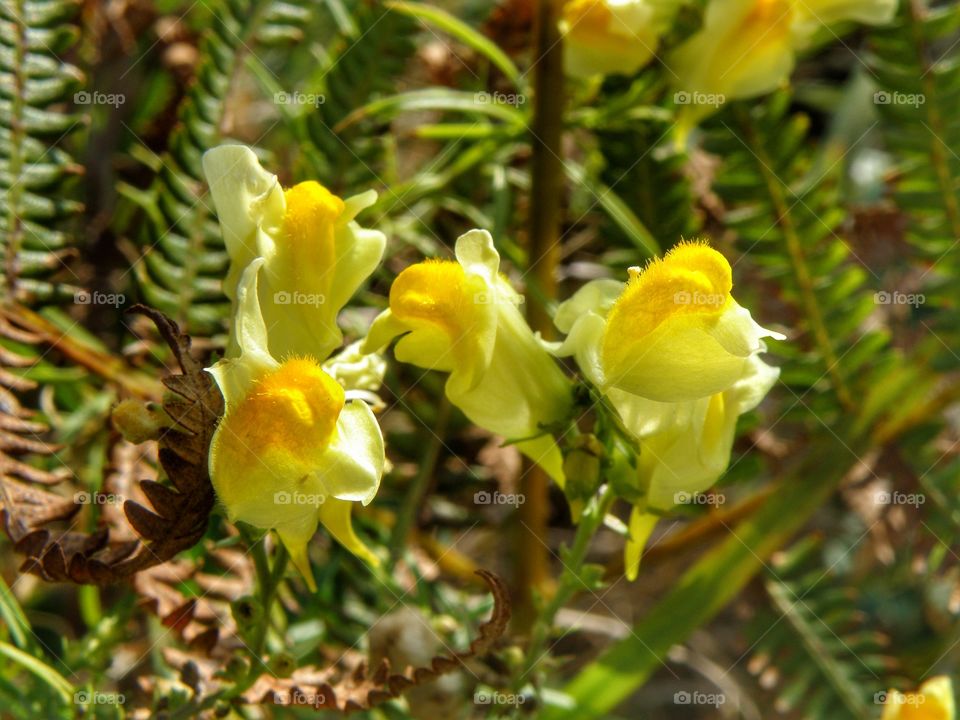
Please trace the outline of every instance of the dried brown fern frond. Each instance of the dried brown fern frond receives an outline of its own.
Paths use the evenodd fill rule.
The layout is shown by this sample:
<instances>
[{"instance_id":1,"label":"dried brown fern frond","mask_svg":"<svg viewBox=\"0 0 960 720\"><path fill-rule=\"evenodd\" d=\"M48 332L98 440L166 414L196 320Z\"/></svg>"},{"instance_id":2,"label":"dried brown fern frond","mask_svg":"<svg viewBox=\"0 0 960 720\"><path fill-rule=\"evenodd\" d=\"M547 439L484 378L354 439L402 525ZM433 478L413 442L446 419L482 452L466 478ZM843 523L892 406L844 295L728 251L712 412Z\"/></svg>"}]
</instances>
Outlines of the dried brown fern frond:
<instances>
[{"instance_id":1,"label":"dried brown fern frond","mask_svg":"<svg viewBox=\"0 0 960 720\"><path fill-rule=\"evenodd\" d=\"M505 585L495 574L481 569L477 573L487 583L493 596L494 604L490 619L479 627L477 636L466 651L435 655L426 666L404 668L398 672L393 671L388 660L384 659L372 672L366 663L361 663L350 672L344 673L342 668L334 667L323 669L308 667L298 669L287 679L263 674L243 697L247 703L306 706L320 710L349 713L367 709L400 696L407 690L430 682L461 667L468 661L488 652L507 629L511 613L511 605Z\"/></svg>"},{"instance_id":2,"label":"dried brown fern frond","mask_svg":"<svg viewBox=\"0 0 960 720\"><path fill-rule=\"evenodd\" d=\"M505 585L495 574L480 569L479 574L489 587L494 599L494 606L489 619L479 627L477 636L466 651L435 655L425 666L408 666L394 673L388 660L382 660L372 671L359 652L346 651L332 667L305 666L295 669L287 678L264 672L235 702L250 705L277 705L311 707L317 710L346 714L367 709L400 696L408 690L427 684L441 676L461 668L464 664L489 652L508 627L511 613L511 605ZM193 702L197 707L224 690L224 658L213 658L194 649L184 650L168 646L162 652L168 664L179 671L181 684L194 693ZM151 691L153 680L141 682L142 690ZM206 715L198 711L198 717L213 717L212 713Z\"/></svg>"},{"instance_id":3,"label":"dried brown fern frond","mask_svg":"<svg viewBox=\"0 0 960 720\"><path fill-rule=\"evenodd\" d=\"M27 557L20 570L37 574L46 580L101 584L117 581L164 562L197 543L204 534L215 499L207 468L207 456L210 440L224 406L221 395L200 363L190 355L190 341L173 322L158 312L138 305L133 311L149 316L172 351L182 373L163 380L169 391L162 404L173 424L158 436L158 459L171 485L152 479L141 480L139 487L152 509L132 499L123 503L124 516L137 537L101 519L99 528L91 533L75 531L72 525L54 529L53 524L70 519L81 508L76 499L65 499L59 495L8 480L8 472L2 476L4 528L18 551ZM45 475L34 480L27 476L29 482L51 484Z\"/></svg>"},{"instance_id":4,"label":"dried brown fern frond","mask_svg":"<svg viewBox=\"0 0 960 720\"><path fill-rule=\"evenodd\" d=\"M232 651L242 646L231 608L231 603L254 592L255 574L253 561L250 554L236 548L212 547L203 554L204 564L194 560L177 559L148 569L136 575L133 582L141 604L159 617L163 625L178 635L187 647L187 652L222 660ZM183 589L188 582L200 589L198 594L184 594ZM183 663L175 662L178 667Z\"/></svg>"},{"instance_id":5,"label":"dried brown fern frond","mask_svg":"<svg viewBox=\"0 0 960 720\"><path fill-rule=\"evenodd\" d=\"M22 458L56 458L57 447L42 439L50 429L43 423L38 421L35 413L22 406L19 395L36 389L36 383L20 376L14 370L31 366L37 361L34 354L23 354L12 349L7 345L41 346L43 338L17 324L11 315L0 312L0 337L3 343L0 347L0 506L5 516L10 508L16 507L23 528L36 528L55 521L69 520L79 509L70 499L64 499L45 491L40 487L57 485L70 477L72 473L65 467L42 469L27 462Z\"/></svg>"}]
</instances>

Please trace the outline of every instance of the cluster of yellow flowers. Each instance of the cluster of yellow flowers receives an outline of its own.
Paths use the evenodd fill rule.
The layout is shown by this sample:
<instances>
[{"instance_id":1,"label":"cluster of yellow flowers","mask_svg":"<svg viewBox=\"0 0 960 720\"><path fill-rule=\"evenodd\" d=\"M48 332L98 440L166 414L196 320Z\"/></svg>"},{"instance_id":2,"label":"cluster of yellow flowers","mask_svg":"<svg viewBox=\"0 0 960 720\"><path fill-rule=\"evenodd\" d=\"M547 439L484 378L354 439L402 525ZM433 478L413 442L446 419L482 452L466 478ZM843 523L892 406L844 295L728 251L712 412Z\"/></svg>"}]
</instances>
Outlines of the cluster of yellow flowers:
<instances>
[{"instance_id":1,"label":"cluster of yellow flowers","mask_svg":"<svg viewBox=\"0 0 960 720\"><path fill-rule=\"evenodd\" d=\"M233 321L226 356L209 369L225 397L226 409L211 446L210 467L213 484L230 518L276 531L305 577L312 583L305 547L321 522L342 545L373 564L378 560L351 529L351 502L370 503L378 489L385 462L383 438L367 400L382 384L384 363L379 353L394 339L397 360L448 373L445 394L472 422L511 441L562 486L566 484L560 439L578 411L573 384L557 357L574 356L583 375L615 411L641 451L628 482L637 492L627 550L629 576L635 575L641 549L660 512L713 484L728 466L737 418L758 404L779 374L759 359L766 337L784 337L760 327L732 297L731 267L721 254L702 243L682 243L644 269L632 268L628 283L604 280L589 283L557 309L556 324L567 339L548 344L535 335L520 312L524 301L500 271L500 257L488 232L474 229L456 240L455 260L429 260L406 267L391 285L388 308L376 318L366 338L329 357L343 343L336 316L382 259L386 240L381 233L361 228L353 218L376 199L372 191L343 201L314 181L284 191L248 148L236 145L216 148L204 156L204 167L231 261L225 289L233 304Z\"/></svg>"},{"instance_id":2,"label":"cluster of yellow flowers","mask_svg":"<svg viewBox=\"0 0 960 720\"><path fill-rule=\"evenodd\" d=\"M766 336L784 340L784 335L761 328L733 298L731 266L720 253L704 244L682 243L644 269L631 268L628 283L605 280L589 282L559 308L554 322L568 336L556 353L574 356L584 376L606 396L641 447L636 485L642 493L631 515L626 553L627 577L636 578L642 549L657 520L657 513L684 502L711 486L728 467L738 416L756 407L775 382L780 371L759 360Z\"/></svg>"},{"instance_id":3,"label":"cluster of yellow flowers","mask_svg":"<svg viewBox=\"0 0 960 720\"><path fill-rule=\"evenodd\" d=\"M723 102L768 93L786 82L794 66L796 53L808 47L818 31L848 21L870 24L887 24L896 12L897 0L708 0L701 29L661 58L682 106L680 124L687 127L710 114ZM617 73L631 74L655 58L661 38L669 31L681 2L677 0L568 0L564 3L560 27L565 39L565 63L569 74L580 77Z\"/></svg>"},{"instance_id":4,"label":"cluster of yellow flowers","mask_svg":"<svg viewBox=\"0 0 960 720\"><path fill-rule=\"evenodd\" d=\"M342 201L317 182L304 182L284 191L275 176L265 171L249 147L228 144L206 152L202 161L231 263L223 288L233 304L231 335L225 356L210 369L225 399L225 414L213 437L209 460L212 483L230 519L276 531L310 587L314 588L306 546L321 522L342 545L374 565L378 558L358 539L351 525L351 503L368 504L377 493L385 463L384 441L374 414L363 398L383 381L382 359L364 355L353 345L331 359L330 354L343 342L336 315L381 261L386 241L382 233L361 228L353 218L377 199L373 191Z\"/></svg>"}]
</instances>

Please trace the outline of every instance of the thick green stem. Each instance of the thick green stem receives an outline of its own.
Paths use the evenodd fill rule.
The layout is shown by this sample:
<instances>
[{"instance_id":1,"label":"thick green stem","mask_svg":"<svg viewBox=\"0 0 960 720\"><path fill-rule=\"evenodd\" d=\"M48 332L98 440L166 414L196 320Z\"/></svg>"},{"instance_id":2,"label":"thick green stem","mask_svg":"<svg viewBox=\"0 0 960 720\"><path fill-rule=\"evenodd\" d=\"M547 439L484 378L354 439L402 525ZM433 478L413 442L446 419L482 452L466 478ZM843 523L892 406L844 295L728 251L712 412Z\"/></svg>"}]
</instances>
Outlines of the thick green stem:
<instances>
[{"instance_id":1,"label":"thick green stem","mask_svg":"<svg viewBox=\"0 0 960 720\"><path fill-rule=\"evenodd\" d=\"M270 625L271 610L279 585L283 578L289 557L285 547L282 543L278 543L272 569L268 569L264 541L266 536L259 541L255 555L255 563L257 568L259 596L263 614L263 621L257 629L251 649L258 660L262 655L265 649L267 635ZM258 559L256 555L261 555L263 559Z\"/></svg>"},{"instance_id":2,"label":"thick green stem","mask_svg":"<svg viewBox=\"0 0 960 720\"><path fill-rule=\"evenodd\" d=\"M563 52L558 26L559 4L556 0L538 0L533 43L534 96L531 129L531 195L528 243L527 247L529 284L536 290L527 306L528 319L532 328L548 338L553 331L548 305L556 298L556 270L560 257L559 232L563 183L563 168L561 163L564 97ZM549 516L549 478L542 469L527 462L524 467L520 490L526 499L519 512L518 539L523 550L517 556L515 584L518 590L514 616L519 627L529 622L535 614L534 603L535 591L548 592L550 576L546 538L547 521Z\"/></svg>"}]
</instances>

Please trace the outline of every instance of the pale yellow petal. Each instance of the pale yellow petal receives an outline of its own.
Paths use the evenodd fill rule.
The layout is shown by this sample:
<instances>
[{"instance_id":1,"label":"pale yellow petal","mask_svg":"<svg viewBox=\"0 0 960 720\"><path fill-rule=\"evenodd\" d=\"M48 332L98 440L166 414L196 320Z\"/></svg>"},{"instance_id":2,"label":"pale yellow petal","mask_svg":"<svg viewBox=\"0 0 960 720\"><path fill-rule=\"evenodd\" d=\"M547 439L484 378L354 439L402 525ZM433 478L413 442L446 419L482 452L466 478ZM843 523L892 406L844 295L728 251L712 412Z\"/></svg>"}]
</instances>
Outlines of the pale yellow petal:
<instances>
[{"instance_id":1,"label":"pale yellow petal","mask_svg":"<svg viewBox=\"0 0 960 720\"><path fill-rule=\"evenodd\" d=\"M456 371L459 383L468 388L479 381L490 362L497 331L496 304L488 301L492 297L490 283L481 276L466 273L460 264L452 261L426 261L408 267L396 277L390 291L391 318L401 322L410 332L402 337L394 350L398 360L430 369Z\"/></svg>"},{"instance_id":2,"label":"pale yellow petal","mask_svg":"<svg viewBox=\"0 0 960 720\"><path fill-rule=\"evenodd\" d=\"M644 269L633 271L631 279L608 315L601 348L602 373L605 385L661 402L678 402L696 399L724 391L747 372L748 357L763 350L762 337L783 337L764 329L755 323L748 312L736 303L731 296L732 282L730 267L723 255L703 244L682 243Z\"/></svg>"},{"instance_id":3,"label":"pale yellow petal","mask_svg":"<svg viewBox=\"0 0 960 720\"><path fill-rule=\"evenodd\" d=\"M308 555L308 544L315 533L319 523L318 510L310 509L302 513L300 517L279 525L275 529L288 552L292 563L302 575L308 587L312 592L316 592L317 588Z\"/></svg>"},{"instance_id":4,"label":"pale yellow petal","mask_svg":"<svg viewBox=\"0 0 960 720\"><path fill-rule=\"evenodd\" d=\"M259 253L257 249L257 231L260 226L275 227L285 210L283 193L276 176L264 170L252 150L244 145L222 145L206 152L202 160L203 170L217 214L227 251L231 261L228 274L224 281L224 291L228 298L234 298L239 277L246 267Z\"/></svg>"},{"instance_id":5,"label":"pale yellow petal","mask_svg":"<svg viewBox=\"0 0 960 720\"><path fill-rule=\"evenodd\" d=\"M747 98L772 91L787 81L794 65L795 59L792 36L793 8L792 0L711 0L707 7L703 27L675 51L666 61L675 78L675 100L682 109L681 125L688 127L714 112L725 103L736 99Z\"/></svg>"},{"instance_id":6,"label":"pale yellow petal","mask_svg":"<svg viewBox=\"0 0 960 720\"><path fill-rule=\"evenodd\" d=\"M272 528L300 516L303 505L315 505L324 500L324 490L304 486L305 481L323 468L344 402L344 389L310 359L290 360L259 379L242 399L229 405L212 438L209 463L212 483L230 518L264 528ZM316 497L296 500L300 493L312 494Z\"/></svg>"},{"instance_id":7,"label":"pale yellow petal","mask_svg":"<svg viewBox=\"0 0 960 720\"><path fill-rule=\"evenodd\" d=\"M335 540L356 556L374 567L379 566L380 560L359 538L354 531L351 518L353 503L346 501L334 499L330 499L321 506L319 514L320 521Z\"/></svg>"},{"instance_id":8,"label":"pale yellow petal","mask_svg":"<svg viewBox=\"0 0 960 720\"><path fill-rule=\"evenodd\" d=\"M634 581L638 576L643 552L655 526L659 519L656 515L645 512L635 505L631 512L628 527L629 533L624 550L625 575L628 581Z\"/></svg>"},{"instance_id":9,"label":"pale yellow petal","mask_svg":"<svg viewBox=\"0 0 960 720\"><path fill-rule=\"evenodd\" d=\"M380 427L370 408L364 402L357 400L347 404L341 412L337 423L336 436L329 448L321 468L316 471L319 481L331 497L368 504L377 493L385 463L385 449Z\"/></svg>"},{"instance_id":10,"label":"pale yellow petal","mask_svg":"<svg viewBox=\"0 0 960 720\"><path fill-rule=\"evenodd\" d=\"M576 77L589 77L602 74L632 74L652 59L656 52L660 36L667 28L678 4L661 0L568 0L563 6L560 28L564 38L564 63L567 74Z\"/></svg>"}]
</instances>

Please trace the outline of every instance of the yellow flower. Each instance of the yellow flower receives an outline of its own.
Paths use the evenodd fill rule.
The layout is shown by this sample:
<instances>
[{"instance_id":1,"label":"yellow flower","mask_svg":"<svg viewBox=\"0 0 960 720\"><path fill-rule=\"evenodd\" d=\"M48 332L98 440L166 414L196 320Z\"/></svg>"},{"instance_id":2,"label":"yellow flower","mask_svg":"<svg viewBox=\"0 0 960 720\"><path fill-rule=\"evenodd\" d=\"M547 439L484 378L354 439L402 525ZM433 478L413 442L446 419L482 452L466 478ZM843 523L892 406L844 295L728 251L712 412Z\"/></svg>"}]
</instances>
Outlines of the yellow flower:
<instances>
[{"instance_id":1,"label":"yellow flower","mask_svg":"<svg viewBox=\"0 0 960 720\"><path fill-rule=\"evenodd\" d=\"M523 301L499 272L499 257L488 232L476 229L460 237L456 244L456 261L430 260L412 265L400 273L390 289L390 307L374 321L363 349L377 350L399 336L394 352L399 361L449 373L445 388L446 396L476 424L517 443L517 447L562 483L562 457L554 440L542 427L566 418L573 402L570 383L530 330L519 309Z\"/></svg>"},{"instance_id":2,"label":"yellow flower","mask_svg":"<svg viewBox=\"0 0 960 720\"><path fill-rule=\"evenodd\" d=\"M739 416L757 406L779 377L779 369L767 365L756 356L752 356L744 375L725 391L697 400L674 403L659 403L616 390L610 390L610 400L629 431L634 434L640 445L637 484L647 492L641 505L635 506L631 521L631 536L625 548L627 579L636 579L642 550L659 514L675 506L695 502L699 494L708 489L723 475L729 464ZM645 534L633 527L648 529Z\"/></svg>"},{"instance_id":3,"label":"yellow flower","mask_svg":"<svg viewBox=\"0 0 960 720\"><path fill-rule=\"evenodd\" d=\"M713 112L726 101L751 97L772 91L786 82L794 67L796 51L805 47L816 29L843 21L853 20L870 24L881 24L891 21L896 9L896 0L709 0L702 28L676 50L666 63L675 78L675 101L682 106L681 126L686 129Z\"/></svg>"},{"instance_id":4,"label":"yellow flower","mask_svg":"<svg viewBox=\"0 0 960 720\"><path fill-rule=\"evenodd\" d=\"M554 321L569 337L556 348L559 354L575 354L582 372L603 391L640 447L635 483L643 496L631 515L624 560L628 579L636 578L642 550L662 511L687 502L714 484L728 467L739 416L757 406L775 382L780 372L760 361L764 336L784 337L759 327L732 298L731 268L721 254L702 244L681 244L642 271L636 270L627 285L609 280L590 282L559 308Z\"/></svg>"},{"instance_id":5,"label":"yellow flower","mask_svg":"<svg viewBox=\"0 0 960 720\"><path fill-rule=\"evenodd\" d=\"M560 26L564 39L564 60L567 74L577 77L589 77L594 75L620 73L631 75L654 58L660 37L668 28L677 5L670 0L568 0L563 5Z\"/></svg>"},{"instance_id":6,"label":"yellow flower","mask_svg":"<svg viewBox=\"0 0 960 720\"><path fill-rule=\"evenodd\" d=\"M315 588L307 555L307 544L321 522L337 541L366 561L376 565L377 557L355 536L350 517L352 502L369 503L377 492L385 461L381 432L370 408L363 401L349 400L343 387L311 355L289 357L280 363L271 353L258 293L259 277L267 263L262 257L253 260L241 277L237 292L237 310L233 331L238 347L238 356L219 361L210 369L225 399L225 412L211 443L209 466L213 486L231 521L242 521L260 528L275 530L311 588Z\"/></svg>"},{"instance_id":7,"label":"yellow flower","mask_svg":"<svg viewBox=\"0 0 960 720\"><path fill-rule=\"evenodd\" d=\"M676 403L660 403L616 390L610 391L610 398L627 428L640 440L642 453L638 463L643 486L647 488L647 507L657 510L666 510L678 504L684 504L714 484L729 465L738 416L755 408L775 383L779 375L779 370L766 364L757 356L752 356L743 375L727 389L704 398Z\"/></svg>"},{"instance_id":8,"label":"yellow flower","mask_svg":"<svg viewBox=\"0 0 960 720\"><path fill-rule=\"evenodd\" d=\"M926 681L917 692L904 694L894 690L888 691L881 720L955 720L955 705L952 684L950 678L945 676L939 676Z\"/></svg>"},{"instance_id":9,"label":"yellow flower","mask_svg":"<svg viewBox=\"0 0 960 720\"><path fill-rule=\"evenodd\" d=\"M557 326L569 335L560 352L574 354L587 377L603 391L615 389L650 400L669 403L700 399L728 389L749 371L752 357L764 349L763 338L784 336L761 328L733 298L731 269L723 255L703 243L680 243L662 258L652 261L645 269L631 268L629 282L624 286L607 281L588 285L558 311Z\"/></svg>"},{"instance_id":10,"label":"yellow flower","mask_svg":"<svg viewBox=\"0 0 960 720\"><path fill-rule=\"evenodd\" d=\"M361 228L353 218L377 199L373 190L343 201L317 182L307 181L283 191L276 177L263 169L251 149L241 145L224 145L208 151L203 158L203 166L220 223L231 265L224 283L225 294L233 301L241 274L255 257L265 258L259 292L262 312L270 330L269 347L274 356L281 358L307 354L323 359L342 343L342 334L336 322L340 310L379 264L386 244L382 232ZM236 355L237 349L233 343L228 349L228 357Z\"/></svg>"}]
</instances>

